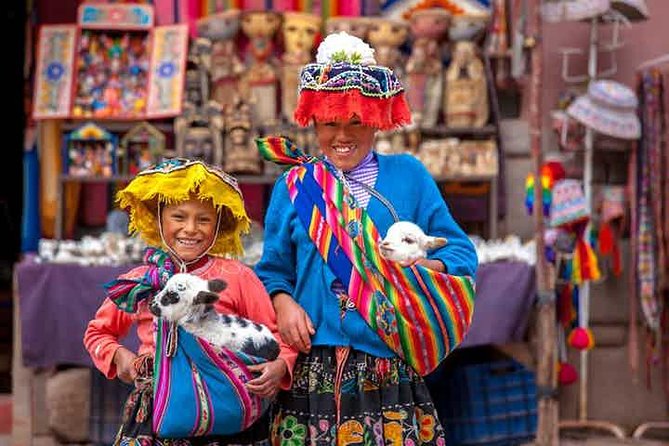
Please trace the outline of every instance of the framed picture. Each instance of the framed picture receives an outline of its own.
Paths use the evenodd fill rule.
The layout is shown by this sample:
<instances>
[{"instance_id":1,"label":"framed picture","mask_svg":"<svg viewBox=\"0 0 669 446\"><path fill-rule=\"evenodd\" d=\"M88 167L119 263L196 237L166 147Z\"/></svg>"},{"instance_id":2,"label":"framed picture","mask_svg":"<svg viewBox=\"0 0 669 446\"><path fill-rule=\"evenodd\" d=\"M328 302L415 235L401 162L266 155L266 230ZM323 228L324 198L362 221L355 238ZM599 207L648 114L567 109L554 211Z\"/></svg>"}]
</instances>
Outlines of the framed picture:
<instances>
[{"instance_id":1,"label":"framed picture","mask_svg":"<svg viewBox=\"0 0 669 446\"><path fill-rule=\"evenodd\" d=\"M67 175L80 177L84 176L111 177L115 175L117 171L116 149L117 139L114 135L93 123L88 123L68 134L64 147L64 173Z\"/></svg>"},{"instance_id":2,"label":"framed picture","mask_svg":"<svg viewBox=\"0 0 669 446\"><path fill-rule=\"evenodd\" d=\"M147 122L141 122L125 134L121 139L118 151L118 157L119 173L123 175L133 175L157 163L163 158L165 151L165 135L155 127Z\"/></svg>"}]
</instances>

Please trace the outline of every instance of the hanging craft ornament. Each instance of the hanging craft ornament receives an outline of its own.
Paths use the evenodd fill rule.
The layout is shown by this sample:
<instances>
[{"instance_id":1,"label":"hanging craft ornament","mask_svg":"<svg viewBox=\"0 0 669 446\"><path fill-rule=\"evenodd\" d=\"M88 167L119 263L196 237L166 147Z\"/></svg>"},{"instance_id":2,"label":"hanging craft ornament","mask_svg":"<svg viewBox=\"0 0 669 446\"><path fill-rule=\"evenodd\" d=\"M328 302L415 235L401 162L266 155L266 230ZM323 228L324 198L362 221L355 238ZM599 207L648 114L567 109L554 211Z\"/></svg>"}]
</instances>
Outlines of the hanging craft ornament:
<instances>
[{"instance_id":1,"label":"hanging craft ornament","mask_svg":"<svg viewBox=\"0 0 669 446\"><path fill-rule=\"evenodd\" d=\"M595 345L594 337L591 330L586 327L576 327L572 329L568 337L568 342L570 346L578 350L588 350L592 349Z\"/></svg>"},{"instance_id":2,"label":"hanging craft ornament","mask_svg":"<svg viewBox=\"0 0 669 446\"><path fill-rule=\"evenodd\" d=\"M564 329L558 326L557 337L558 357L557 368L558 381L560 385L564 386L572 384L578 380L578 374L574 366L569 363L565 341Z\"/></svg>"},{"instance_id":3,"label":"hanging craft ornament","mask_svg":"<svg viewBox=\"0 0 669 446\"><path fill-rule=\"evenodd\" d=\"M565 171L561 163L554 161L550 161L543 164L540 178L542 194L542 208L544 216L548 217L550 215L551 197L551 192L555 183L565 177ZM525 205L529 215L533 214L535 196L534 191L536 182L534 174L530 173L526 178L525 188L526 190Z\"/></svg>"},{"instance_id":4,"label":"hanging craft ornament","mask_svg":"<svg viewBox=\"0 0 669 446\"><path fill-rule=\"evenodd\" d=\"M585 232L590 217L580 181L570 179L566 179L557 182L552 191L550 221L552 227L559 227L572 232L577 236L572 259L572 283L579 284L589 280L597 280L601 277L596 256L585 236Z\"/></svg>"},{"instance_id":5,"label":"hanging craft ornament","mask_svg":"<svg viewBox=\"0 0 669 446\"><path fill-rule=\"evenodd\" d=\"M578 379L578 374L574 366L567 362L560 362L558 365L558 378L559 384L564 386L574 384Z\"/></svg>"},{"instance_id":6,"label":"hanging craft ornament","mask_svg":"<svg viewBox=\"0 0 669 446\"><path fill-rule=\"evenodd\" d=\"M604 258L609 260L611 270L616 277L622 275L622 257L618 239L625 213L625 191L623 186L607 186L603 192L601 212L601 220L598 233L598 239L597 244L600 257Z\"/></svg>"}]
</instances>

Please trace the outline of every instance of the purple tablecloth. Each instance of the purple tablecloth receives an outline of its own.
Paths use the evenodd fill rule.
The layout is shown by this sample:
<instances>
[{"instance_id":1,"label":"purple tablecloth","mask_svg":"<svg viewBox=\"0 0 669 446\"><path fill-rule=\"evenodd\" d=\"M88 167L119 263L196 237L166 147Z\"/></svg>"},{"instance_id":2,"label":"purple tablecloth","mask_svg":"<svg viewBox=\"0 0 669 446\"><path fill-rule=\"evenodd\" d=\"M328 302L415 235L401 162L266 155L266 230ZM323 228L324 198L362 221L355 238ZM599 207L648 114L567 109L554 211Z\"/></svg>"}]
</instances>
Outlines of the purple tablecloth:
<instances>
[{"instance_id":1,"label":"purple tablecloth","mask_svg":"<svg viewBox=\"0 0 669 446\"><path fill-rule=\"evenodd\" d=\"M49 367L59 364L91 366L91 361L83 345L83 337L87 324L104 298L103 284L125 271L129 267L86 267L62 264L40 264L26 260L16 265L15 271L18 285L23 360L26 367ZM480 265L477 275L477 293L473 324L462 346L470 346L495 343L500 344L521 340L526 330L529 312L535 296L534 269L525 263L513 262ZM124 343L131 348L136 348L138 342L133 330Z\"/></svg>"}]
</instances>

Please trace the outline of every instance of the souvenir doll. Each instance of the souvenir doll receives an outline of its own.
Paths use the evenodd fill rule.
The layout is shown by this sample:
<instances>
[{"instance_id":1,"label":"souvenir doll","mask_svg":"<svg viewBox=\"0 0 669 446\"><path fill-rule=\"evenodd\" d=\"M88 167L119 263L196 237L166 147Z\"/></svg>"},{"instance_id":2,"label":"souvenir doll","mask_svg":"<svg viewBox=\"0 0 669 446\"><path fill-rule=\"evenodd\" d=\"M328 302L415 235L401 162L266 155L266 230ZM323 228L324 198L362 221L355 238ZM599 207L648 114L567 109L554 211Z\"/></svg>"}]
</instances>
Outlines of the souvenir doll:
<instances>
[{"instance_id":1,"label":"souvenir doll","mask_svg":"<svg viewBox=\"0 0 669 446\"><path fill-rule=\"evenodd\" d=\"M442 100L442 55L441 42L448 30L450 19L450 13L444 9L436 8L414 10L410 16L410 27L414 39L411 54L407 62L406 70L407 92L409 103L414 114L414 121L422 127L431 127L436 125Z\"/></svg>"},{"instance_id":2,"label":"souvenir doll","mask_svg":"<svg viewBox=\"0 0 669 446\"><path fill-rule=\"evenodd\" d=\"M244 66L238 55L235 39L240 27L240 10L231 9L220 13L214 14L198 20L197 24L198 34L211 40L211 64L210 69L211 91L211 98L220 104L225 111L239 97L239 79L244 70Z\"/></svg>"},{"instance_id":3,"label":"souvenir doll","mask_svg":"<svg viewBox=\"0 0 669 446\"><path fill-rule=\"evenodd\" d=\"M262 169L261 159L258 151L255 146L251 133L252 127L250 105L241 101L237 101L227 112L225 116L226 135L225 148L225 164L224 171L232 173L260 174Z\"/></svg>"},{"instance_id":4,"label":"souvenir doll","mask_svg":"<svg viewBox=\"0 0 669 446\"><path fill-rule=\"evenodd\" d=\"M277 106L276 102L277 90L277 73L271 61L274 49L273 39L281 24L281 18L278 13L271 11L246 11L242 14L241 25L242 30L249 40L249 55L251 60L247 70L242 79L244 86L248 93L253 106L253 115L259 125L268 124L276 121Z\"/></svg>"},{"instance_id":5,"label":"souvenir doll","mask_svg":"<svg viewBox=\"0 0 669 446\"><path fill-rule=\"evenodd\" d=\"M448 127L482 127L487 123L489 116L489 108L487 86L483 63L477 54L477 48L475 43L470 41L459 41L455 45L451 62L446 72L446 84L444 102L445 121Z\"/></svg>"},{"instance_id":6,"label":"souvenir doll","mask_svg":"<svg viewBox=\"0 0 669 446\"><path fill-rule=\"evenodd\" d=\"M282 96L281 103L282 117L291 122L297 99L296 93L299 83L299 73L302 67L312 59L312 53L317 40L320 34L321 18L313 14L297 12L285 12L283 16L282 33L285 50L282 57L281 80L281 86Z\"/></svg>"}]
</instances>

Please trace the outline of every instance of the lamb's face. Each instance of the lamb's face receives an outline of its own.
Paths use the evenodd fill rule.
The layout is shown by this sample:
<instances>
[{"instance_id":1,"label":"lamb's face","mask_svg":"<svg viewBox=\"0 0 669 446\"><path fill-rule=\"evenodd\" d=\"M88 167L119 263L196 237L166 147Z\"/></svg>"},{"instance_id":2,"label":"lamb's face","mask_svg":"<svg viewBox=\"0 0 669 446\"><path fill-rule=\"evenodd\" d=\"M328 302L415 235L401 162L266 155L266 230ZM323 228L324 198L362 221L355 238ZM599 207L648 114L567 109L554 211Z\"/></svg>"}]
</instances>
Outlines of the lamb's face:
<instances>
[{"instance_id":1,"label":"lamb's face","mask_svg":"<svg viewBox=\"0 0 669 446\"><path fill-rule=\"evenodd\" d=\"M381 242L379 246L381 254L386 259L406 264L411 264L418 260L427 256L427 251L433 249L446 245L446 238L427 236L420 227L413 223L406 221L401 221L393 224L389 229L385 237Z\"/></svg>"},{"instance_id":2,"label":"lamb's face","mask_svg":"<svg viewBox=\"0 0 669 446\"><path fill-rule=\"evenodd\" d=\"M161 291L155 295L150 305L150 311L155 315L163 318L168 321L177 322L195 314L202 313L220 297L216 294L226 288L226 283L221 280L214 280L208 281L196 276L185 273L179 273L172 276Z\"/></svg>"}]
</instances>

